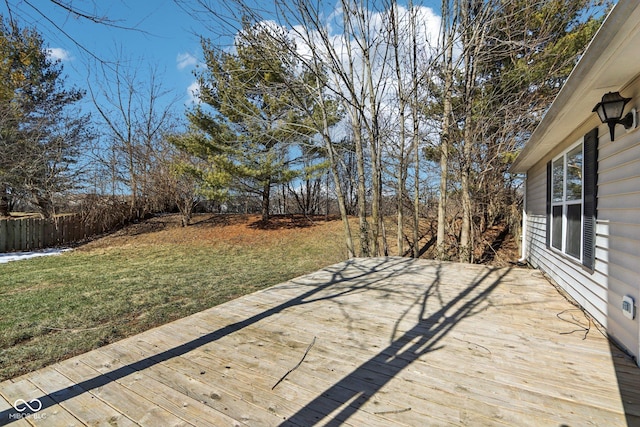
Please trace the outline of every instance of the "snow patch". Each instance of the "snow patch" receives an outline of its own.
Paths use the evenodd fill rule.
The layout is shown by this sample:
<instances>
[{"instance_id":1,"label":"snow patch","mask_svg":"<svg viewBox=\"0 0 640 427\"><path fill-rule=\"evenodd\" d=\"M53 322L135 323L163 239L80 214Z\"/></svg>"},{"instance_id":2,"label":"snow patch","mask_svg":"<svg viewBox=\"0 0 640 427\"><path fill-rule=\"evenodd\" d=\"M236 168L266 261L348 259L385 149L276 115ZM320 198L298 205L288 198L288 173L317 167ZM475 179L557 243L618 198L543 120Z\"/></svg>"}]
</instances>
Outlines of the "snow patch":
<instances>
[{"instance_id":1,"label":"snow patch","mask_svg":"<svg viewBox=\"0 0 640 427\"><path fill-rule=\"evenodd\" d=\"M64 252L72 250L70 248L50 248L52 249L37 250L39 251L22 252L0 253L0 263L6 263L11 261L15 261L33 258L37 257L54 255L58 255Z\"/></svg>"}]
</instances>

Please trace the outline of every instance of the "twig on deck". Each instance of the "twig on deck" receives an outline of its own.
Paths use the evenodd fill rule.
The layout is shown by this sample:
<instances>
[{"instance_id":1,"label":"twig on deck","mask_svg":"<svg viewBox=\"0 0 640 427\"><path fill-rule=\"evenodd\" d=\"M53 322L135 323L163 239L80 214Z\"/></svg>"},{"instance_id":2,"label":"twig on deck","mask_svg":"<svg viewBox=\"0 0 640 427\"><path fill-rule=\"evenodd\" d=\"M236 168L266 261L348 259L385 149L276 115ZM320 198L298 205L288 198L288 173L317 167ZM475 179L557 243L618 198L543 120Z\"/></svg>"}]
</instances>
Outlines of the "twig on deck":
<instances>
[{"instance_id":1,"label":"twig on deck","mask_svg":"<svg viewBox=\"0 0 640 427\"><path fill-rule=\"evenodd\" d=\"M556 315L559 319L569 323L580 327L581 329L574 330L569 332L561 332L558 334L571 334L575 332L580 332L584 331L585 333L582 339L584 340L586 339L591 327L591 321L589 317L584 313L582 309L568 309L564 310ZM572 320L568 320L560 316L568 311L582 311L588 321L588 326L583 326L577 318L570 313Z\"/></svg>"},{"instance_id":2,"label":"twig on deck","mask_svg":"<svg viewBox=\"0 0 640 427\"><path fill-rule=\"evenodd\" d=\"M276 386L280 384L289 374L299 367L304 360L310 350L315 343L316 339L315 335L313 339L313 340L307 348L305 352L300 360L295 367L294 367L285 373L276 383L272 388L272 390L274 390Z\"/></svg>"},{"instance_id":3,"label":"twig on deck","mask_svg":"<svg viewBox=\"0 0 640 427\"><path fill-rule=\"evenodd\" d=\"M397 414L410 411L411 409L411 407L407 407L409 408L405 408L397 410L384 411L374 412L373 414L377 415L396 414Z\"/></svg>"},{"instance_id":4,"label":"twig on deck","mask_svg":"<svg viewBox=\"0 0 640 427\"><path fill-rule=\"evenodd\" d=\"M455 337L453 338L459 341L464 342L471 345L484 349L488 354L492 354L490 350L486 347L476 343L469 341L461 339Z\"/></svg>"}]
</instances>

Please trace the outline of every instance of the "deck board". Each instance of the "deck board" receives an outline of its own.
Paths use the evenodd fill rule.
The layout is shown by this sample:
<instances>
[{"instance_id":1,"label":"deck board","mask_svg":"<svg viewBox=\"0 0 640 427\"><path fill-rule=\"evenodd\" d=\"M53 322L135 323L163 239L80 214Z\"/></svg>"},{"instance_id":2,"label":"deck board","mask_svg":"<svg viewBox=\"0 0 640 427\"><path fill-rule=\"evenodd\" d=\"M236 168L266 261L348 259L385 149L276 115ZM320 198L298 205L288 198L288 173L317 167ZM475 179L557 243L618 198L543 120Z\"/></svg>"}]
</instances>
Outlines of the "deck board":
<instances>
[{"instance_id":1,"label":"deck board","mask_svg":"<svg viewBox=\"0 0 640 427\"><path fill-rule=\"evenodd\" d=\"M348 261L246 296L15 379L0 383L0 425L6 424L15 399L41 398L45 408L27 419L37 425L274 426L348 425L355 426L477 425L518 426L596 425L619 426L640 424L640 368L609 343L608 339L535 270L509 269L396 258L373 258ZM304 361L276 386L279 380L299 363L308 348ZM22 426L26 420L10 422Z\"/></svg>"},{"instance_id":2,"label":"deck board","mask_svg":"<svg viewBox=\"0 0 640 427\"><path fill-rule=\"evenodd\" d=\"M59 401L61 406L78 419L92 426L137 426L135 422L107 404L97 399L92 395L88 393L77 393L75 389L77 387L74 382L56 370L45 370L40 375L30 377L30 381L52 397L55 401ZM67 398L72 393L73 397Z\"/></svg>"}]
</instances>

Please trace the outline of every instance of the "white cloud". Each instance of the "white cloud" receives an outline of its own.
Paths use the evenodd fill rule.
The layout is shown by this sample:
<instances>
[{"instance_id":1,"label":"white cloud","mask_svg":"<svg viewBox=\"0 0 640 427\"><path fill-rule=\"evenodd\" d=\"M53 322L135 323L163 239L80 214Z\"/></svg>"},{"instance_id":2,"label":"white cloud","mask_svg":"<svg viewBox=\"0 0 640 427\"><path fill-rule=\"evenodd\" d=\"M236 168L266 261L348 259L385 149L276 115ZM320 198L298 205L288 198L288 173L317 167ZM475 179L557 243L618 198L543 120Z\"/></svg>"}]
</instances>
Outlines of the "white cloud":
<instances>
[{"instance_id":1,"label":"white cloud","mask_svg":"<svg viewBox=\"0 0 640 427\"><path fill-rule=\"evenodd\" d=\"M362 53L352 35L341 27L343 9L337 7L326 21L319 23L318 27L310 28L300 25L289 28L289 35L294 41L300 56L308 60L312 59L315 53L325 64L334 64L334 59L346 71L351 63L353 65L356 85L363 84L359 78L364 75ZM390 65L389 56L392 48L389 44L387 24L389 20L388 10L365 11L369 32L369 40L375 41L371 47L371 71L376 82L388 81L379 87L385 88L379 94L383 99L394 96L393 90L397 90L395 69ZM408 29L415 23L415 36L418 46L417 53L420 58L416 58L420 64L428 64L437 48L441 19L432 9L422 6L415 6L411 10L399 5L397 9L399 28ZM400 31L399 47L401 58L409 58L413 53L413 46L410 31ZM404 61L401 65L404 77L410 82L411 77L410 64ZM336 91L346 93L346 88L339 88L343 83L338 74L333 76L333 83L337 86Z\"/></svg>"},{"instance_id":2,"label":"white cloud","mask_svg":"<svg viewBox=\"0 0 640 427\"><path fill-rule=\"evenodd\" d=\"M199 97L199 86L197 81L195 81L191 83L187 89L188 97L188 103L191 104L199 104L201 101Z\"/></svg>"},{"instance_id":3,"label":"white cloud","mask_svg":"<svg viewBox=\"0 0 640 427\"><path fill-rule=\"evenodd\" d=\"M52 59L55 60L66 61L70 61L74 59L69 51L66 50L62 48L49 48L45 51L47 51L47 56Z\"/></svg>"},{"instance_id":4,"label":"white cloud","mask_svg":"<svg viewBox=\"0 0 640 427\"><path fill-rule=\"evenodd\" d=\"M176 58L178 70L182 70L188 67L192 67L198 64L198 61L196 57L189 53L179 53Z\"/></svg>"}]
</instances>

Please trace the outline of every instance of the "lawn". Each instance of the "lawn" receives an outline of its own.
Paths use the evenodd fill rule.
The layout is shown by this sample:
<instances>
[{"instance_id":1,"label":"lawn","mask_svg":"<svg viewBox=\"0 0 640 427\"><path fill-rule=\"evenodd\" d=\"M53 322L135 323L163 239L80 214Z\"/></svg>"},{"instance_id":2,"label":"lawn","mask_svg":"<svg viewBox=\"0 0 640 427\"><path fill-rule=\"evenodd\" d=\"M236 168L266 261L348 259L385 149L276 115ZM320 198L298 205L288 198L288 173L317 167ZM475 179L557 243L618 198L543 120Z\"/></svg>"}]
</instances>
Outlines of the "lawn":
<instances>
[{"instance_id":1,"label":"lawn","mask_svg":"<svg viewBox=\"0 0 640 427\"><path fill-rule=\"evenodd\" d=\"M178 216L162 216L143 223L133 225L112 235L94 241L61 255L0 264L0 380L8 379L238 297L346 259L340 221L309 220L302 218L283 217L272 222L269 227L260 227L255 216L195 216L195 224L187 228L180 227Z\"/></svg>"}]
</instances>

